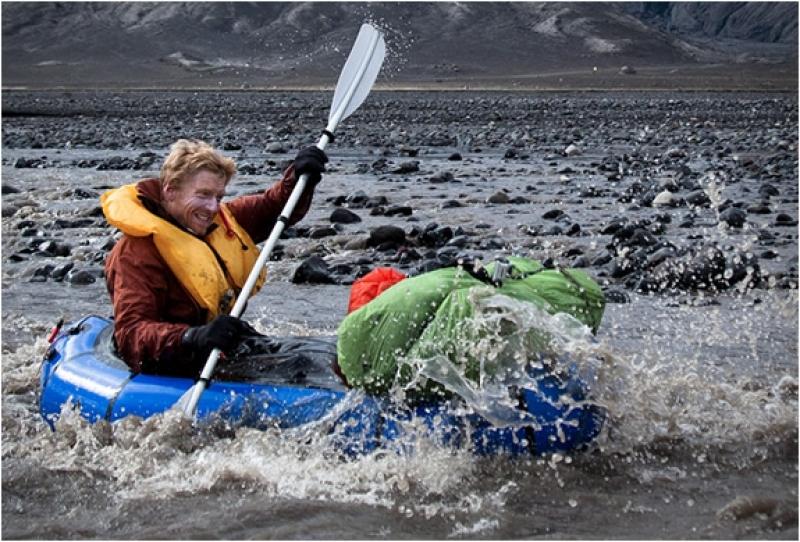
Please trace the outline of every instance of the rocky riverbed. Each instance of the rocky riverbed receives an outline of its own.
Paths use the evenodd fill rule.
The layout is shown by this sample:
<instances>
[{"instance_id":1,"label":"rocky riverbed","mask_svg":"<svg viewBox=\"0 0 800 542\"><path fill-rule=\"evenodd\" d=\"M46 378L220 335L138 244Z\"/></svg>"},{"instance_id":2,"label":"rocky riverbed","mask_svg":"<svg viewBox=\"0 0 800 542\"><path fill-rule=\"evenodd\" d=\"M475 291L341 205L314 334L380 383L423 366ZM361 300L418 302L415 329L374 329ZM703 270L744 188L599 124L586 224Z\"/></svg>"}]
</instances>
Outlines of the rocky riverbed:
<instances>
[{"instance_id":1,"label":"rocky riverbed","mask_svg":"<svg viewBox=\"0 0 800 542\"><path fill-rule=\"evenodd\" d=\"M735 288L797 288L797 101L782 95L575 95L377 93L340 131L340 140L329 150L333 159L310 218L290 231L278 254L326 256L307 261L292 278L295 282L349 283L370 265L393 265L410 272L459 256L486 259L511 252L525 252L555 266L587 268L612 291L612 299L625 299L624 291L667 293L715 292ZM27 273L26 279L83 282L99 277L98 265L114 240L98 208L96 196L119 180L155 175L170 143L180 136L204 139L236 158L240 174L231 194L255 190L277 177L295 150L313 142L327 108L326 94L184 93L169 94L7 93L4 97L3 165L15 171L3 180L6 273ZM129 175L93 175L96 183L74 187L55 186L42 178L128 170ZM45 221L32 218L45 202L66 207Z\"/></svg>"},{"instance_id":2,"label":"rocky riverbed","mask_svg":"<svg viewBox=\"0 0 800 542\"><path fill-rule=\"evenodd\" d=\"M387 530L331 529L322 517L341 508L369 526L383 515L357 512L351 481L336 480L326 494L290 492L299 504L283 502L268 472L246 482L255 502L280 503L287 518L313 500L333 501L300 531L280 523L281 536L345 537L544 536L728 537L795 538L797 531L796 495L798 214L797 96L778 93L557 93L375 92L340 128L328 151L331 161L306 219L286 232L270 262L270 283L252 300L248 315L264 332L310 334L334 332L346 309L348 284L376 266L389 265L411 275L459 258L485 261L512 254L538 258L546 265L583 268L602 285L610 305L598 338L608 341L630 376L626 413L618 412L619 433L632 436L607 447L596 463L585 458L560 473L541 463L528 466L519 486L506 484L508 466L492 468L460 458L453 475L478 470L488 477L487 490L446 478L444 493L478 495L471 506L442 496L422 464L405 465L406 476L429 484L385 487L366 482L356 490L375 496L372 506L391 509ZM63 537L57 527L30 529L30 515L47 518L57 493L44 491L40 505L26 498L21 488L39 487L27 474L46 465L54 445L61 465L88 458L50 435L36 415L35 370L47 329L59 318L111 312L103 282L103 260L119 235L103 219L97 198L104 190L156 174L170 144L180 137L204 139L236 160L239 172L229 190L230 197L263 189L275 180L297 150L316 141L327 117L330 95L322 92L4 92L2 97L3 415L3 537ZM154 495L135 493L118 501L116 514L94 530L76 526L66 536L154 536L158 533L120 512L134 498L157 504ZM557 487L554 500L540 499L545 525L514 504L508 495L531 495L542 476ZM184 482L187 467L176 467L166 484L176 499L172 513L194 509ZM283 451L267 460L318 478L328 471ZM248 504L233 513L242 523L239 537L265 537ZM99 497L117 485L83 481L92 511L105 510ZM235 491L222 473L206 495L222 498ZM629 532L607 517L612 512L642 519ZM591 487L608 490L614 509L595 501ZM181 532L220 537L210 522ZM564 512L580 502L585 519L566 522ZM398 467L369 464L379 478ZM225 443L210 443L204 452L226 454ZM145 465L121 449L141 477ZM675 522L691 507L691 528ZM662 531L651 531L648 515L657 514ZM678 501L650 498L660 492L681 496ZM441 509L423 503L443 498ZM408 516L421 521L408 531ZM72 487L68 475L57 487ZM165 488L152 476L154 491ZM118 478L110 468L102 477Z\"/></svg>"}]
</instances>

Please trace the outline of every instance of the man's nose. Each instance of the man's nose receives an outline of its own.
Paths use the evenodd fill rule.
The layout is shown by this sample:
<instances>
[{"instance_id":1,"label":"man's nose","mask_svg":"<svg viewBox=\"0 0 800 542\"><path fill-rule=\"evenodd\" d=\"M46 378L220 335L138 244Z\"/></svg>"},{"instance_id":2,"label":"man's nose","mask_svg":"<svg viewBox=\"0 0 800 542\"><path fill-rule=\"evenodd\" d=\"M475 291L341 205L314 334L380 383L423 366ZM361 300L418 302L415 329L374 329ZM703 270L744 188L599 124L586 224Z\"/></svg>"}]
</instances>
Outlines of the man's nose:
<instances>
[{"instance_id":1,"label":"man's nose","mask_svg":"<svg viewBox=\"0 0 800 542\"><path fill-rule=\"evenodd\" d=\"M220 206L220 202L215 198L207 198L204 206L207 211L214 213L218 212Z\"/></svg>"}]
</instances>

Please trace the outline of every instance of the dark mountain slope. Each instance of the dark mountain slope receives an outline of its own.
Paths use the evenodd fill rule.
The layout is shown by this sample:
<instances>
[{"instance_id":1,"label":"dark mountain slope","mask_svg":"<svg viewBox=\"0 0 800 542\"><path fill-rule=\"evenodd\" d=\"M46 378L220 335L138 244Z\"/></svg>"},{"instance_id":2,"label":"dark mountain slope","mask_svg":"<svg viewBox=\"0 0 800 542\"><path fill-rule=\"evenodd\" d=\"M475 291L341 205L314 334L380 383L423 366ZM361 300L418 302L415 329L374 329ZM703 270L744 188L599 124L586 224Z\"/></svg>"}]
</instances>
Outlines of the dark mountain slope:
<instances>
[{"instance_id":1,"label":"dark mountain slope","mask_svg":"<svg viewBox=\"0 0 800 542\"><path fill-rule=\"evenodd\" d=\"M585 77L597 72L611 82L622 65L634 65L644 73L685 66L687 75L700 63L763 60L779 63L796 59L797 13L783 4L705 4L480 2L470 3L432 2L360 3L200 2L126 3L2 3L3 86L256 86L331 85L360 25L368 20L384 28L390 52L384 70L384 83L396 86L423 85L465 86L555 84L577 73ZM738 41L720 48L711 41L711 36Z\"/></svg>"}]
</instances>

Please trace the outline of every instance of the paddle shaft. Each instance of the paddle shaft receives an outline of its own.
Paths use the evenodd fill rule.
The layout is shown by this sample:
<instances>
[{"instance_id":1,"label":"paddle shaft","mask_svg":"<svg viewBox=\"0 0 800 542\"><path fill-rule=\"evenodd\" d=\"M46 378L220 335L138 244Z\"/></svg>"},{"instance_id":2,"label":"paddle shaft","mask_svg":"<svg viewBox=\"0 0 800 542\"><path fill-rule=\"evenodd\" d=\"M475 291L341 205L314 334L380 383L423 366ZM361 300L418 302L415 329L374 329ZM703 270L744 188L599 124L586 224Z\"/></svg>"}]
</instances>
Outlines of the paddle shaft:
<instances>
[{"instance_id":1,"label":"paddle shaft","mask_svg":"<svg viewBox=\"0 0 800 542\"><path fill-rule=\"evenodd\" d=\"M307 184L308 174L303 174L297 182L260 254L249 275L229 315L239 318L243 314L246 304L257 281L261 271L272 252L277 242L282 234L289 219ZM218 348L214 348L208 358L199 379L194 386L188 403L185 409L186 415L194 415L197 403L213 373L221 352ZM316 146L323 151L329 139L327 134L323 134Z\"/></svg>"},{"instance_id":2,"label":"paddle shaft","mask_svg":"<svg viewBox=\"0 0 800 542\"><path fill-rule=\"evenodd\" d=\"M230 314L237 318L241 316L262 269L266 263L306 187L308 180L308 174L303 174L298 180L258 258L251 271L238 297ZM373 54L380 41L380 35L376 32L372 37L366 54L362 58L355 75L351 80L346 92L336 108L331 111L326 129L316 145L320 150L324 150L337 126L346 113L354 94L361 84L364 75L371 63ZM216 348L211 352L198 381L193 386L189 399L184 408L184 413L193 417L201 395L207 386L220 355L220 350Z\"/></svg>"}]
</instances>

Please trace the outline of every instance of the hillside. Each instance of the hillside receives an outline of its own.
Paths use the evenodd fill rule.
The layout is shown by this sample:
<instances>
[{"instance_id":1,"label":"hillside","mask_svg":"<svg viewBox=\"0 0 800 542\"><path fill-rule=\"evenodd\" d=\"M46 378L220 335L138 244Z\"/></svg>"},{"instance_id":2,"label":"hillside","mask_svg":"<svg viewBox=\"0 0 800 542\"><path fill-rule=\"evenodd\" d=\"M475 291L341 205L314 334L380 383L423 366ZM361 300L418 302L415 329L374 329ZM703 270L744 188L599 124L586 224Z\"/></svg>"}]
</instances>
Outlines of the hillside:
<instances>
[{"instance_id":1,"label":"hillside","mask_svg":"<svg viewBox=\"0 0 800 542\"><path fill-rule=\"evenodd\" d=\"M278 2L50 3L2 3L2 74L4 87L151 87L272 88L332 86L359 26L369 20L385 30L389 52L380 84L389 87L486 88L643 88L664 86L682 88L797 88L797 3L564 3L506 2L284 3Z\"/></svg>"}]
</instances>

